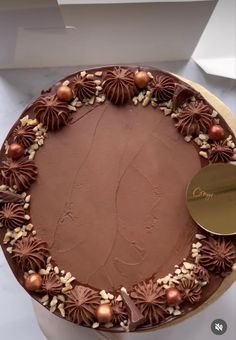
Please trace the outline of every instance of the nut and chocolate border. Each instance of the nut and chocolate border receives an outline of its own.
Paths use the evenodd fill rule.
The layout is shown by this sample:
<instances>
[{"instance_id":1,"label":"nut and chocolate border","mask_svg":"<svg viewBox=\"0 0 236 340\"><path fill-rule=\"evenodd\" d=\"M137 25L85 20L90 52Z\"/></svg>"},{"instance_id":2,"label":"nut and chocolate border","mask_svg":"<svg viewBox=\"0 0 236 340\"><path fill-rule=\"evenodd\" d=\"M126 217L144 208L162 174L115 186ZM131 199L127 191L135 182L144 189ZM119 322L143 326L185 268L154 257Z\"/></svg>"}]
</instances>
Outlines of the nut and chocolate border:
<instances>
[{"instance_id":1,"label":"nut and chocolate border","mask_svg":"<svg viewBox=\"0 0 236 340\"><path fill-rule=\"evenodd\" d=\"M7 136L0 155L0 231L2 248L17 279L31 295L51 312L74 323L96 329L115 331L141 331L160 326L182 317L199 306L208 299L207 289L216 279L220 285L231 272L236 269L236 259L235 238L214 236L200 230L195 236L189 256L180 263L175 265L172 272L161 278L138 282L128 291L125 286L116 291L99 290L82 284L70 272L58 267L51 255L46 242L37 236L37 226L34 225L30 215L30 204L31 200L30 187L37 179L39 171L34 161L38 151L47 142L47 135L69 127L74 112L85 106L90 107L102 105L107 101L119 106L132 105L152 106L153 110L158 109L156 113L171 117L175 126L186 142L195 145L203 166L213 163L224 163L236 161L235 137L220 112L216 111L199 92L189 85L173 75L160 70L134 66L109 66L78 72L61 81L47 90L41 92L41 96L28 106Z\"/></svg>"}]
</instances>

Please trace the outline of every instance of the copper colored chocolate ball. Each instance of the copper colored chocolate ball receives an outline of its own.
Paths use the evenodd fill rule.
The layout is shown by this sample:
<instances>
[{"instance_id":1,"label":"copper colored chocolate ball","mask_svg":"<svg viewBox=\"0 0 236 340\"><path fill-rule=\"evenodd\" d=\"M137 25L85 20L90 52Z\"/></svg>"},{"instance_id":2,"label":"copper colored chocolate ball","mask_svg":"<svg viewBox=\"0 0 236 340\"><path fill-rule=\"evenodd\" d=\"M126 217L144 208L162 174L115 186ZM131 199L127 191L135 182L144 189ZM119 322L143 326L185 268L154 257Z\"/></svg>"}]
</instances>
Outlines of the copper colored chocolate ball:
<instances>
[{"instance_id":1,"label":"copper colored chocolate ball","mask_svg":"<svg viewBox=\"0 0 236 340\"><path fill-rule=\"evenodd\" d=\"M32 273L34 274L30 274L25 280L25 288L29 291L36 291L40 289L42 285L42 276L36 273Z\"/></svg>"},{"instance_id":2,"label":"copper colored chocolate ball","mask_svg":"<svg viewBox=\"0 0 236 340\"><path fill-rule=\"evenodd\" d=\"M218 140L224 139L225 133L224 128L220 125L213 125L209 128L208 132L210 139L217 141Z\"/></svg>"},{"instance_id":3,"label":"copper colored chocolate ball","mask_svg":"<svg viewBox=\"0 0 236 340\"><path fill-rule=\"evenodd\" d=\"M8 156L12 158L14 160L18 159L24 155L24 150L23 146L19 145L21 144L14 143L12 144L10 144L8 150Z\"/></svg>"},{"instance_id":4,"label":"copper colored chocolate ball","mask_svg":"<svg viewBox=\"0 0 236 340\"><path fill-rule=\"evenodd\" d=\"M73 98L73 93L70 87L63 85L61 86L59 86L57 90L57 95L58 99L64 101L68 102L72 100Z\"/></svg>"},{"instance_id":5,"label":"copper colored chocolate ball","mask_svg":"<svg viewBox=\"0 0 236 340\"><path fill-rule=\"evenodd\" d=\"M182 298L181 294L178 289L174 288L173 286L172 288L168 288L166 291L166 294L167 304L171 306L178 305L182 302Z\"/></svg>"},{"instance_id":6,"label":"copper colored chocolate ball","mask_svg":"<svg viewBox=\"0 0 236 340\"><path fill-rule=\"evenodd\" d=\"M142 89L146 87L147 87L148 83L150 79L150 78L147 73L148 72L142 71L140 71L135 74L134 79L135 84L138 88Z\"/></svg>"},{"instance_id":7,"label":"copper colored chocolate ball","mask_svg":"<svg viewBox=\"0 0 236 340\"><path fill-rule=\"evenodd\" d=\"M111 322L111 321L113 317L113 312L111 307L110 304L100 304L96 311L96 316L99 323L105 324Z\"/></svg>"}]
</instances>

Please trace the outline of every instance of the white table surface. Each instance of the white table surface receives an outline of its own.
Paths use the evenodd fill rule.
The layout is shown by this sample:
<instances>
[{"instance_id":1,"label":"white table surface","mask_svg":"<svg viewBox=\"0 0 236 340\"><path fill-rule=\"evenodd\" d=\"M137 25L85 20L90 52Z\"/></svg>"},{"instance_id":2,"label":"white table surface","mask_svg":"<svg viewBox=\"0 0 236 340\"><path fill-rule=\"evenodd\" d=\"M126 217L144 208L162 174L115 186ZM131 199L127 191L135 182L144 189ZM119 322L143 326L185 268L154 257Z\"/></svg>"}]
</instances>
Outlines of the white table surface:
<instances>
[{"instance_id":1,"label":"white table surface","mask_svg":"<svg viewBox=\"0 0 236 340\"><path fill-rule=\"evenodd\" d=\"M0 70L0 96L1 100L0 107L0 145L4 140L5 136L24 108L34 97L40 94L41 89L45 89L59 79L76 70L76 68L47 68L49 69L5 70ZM155 335L147 334L137 337L133 334L132 339L163 340L180 340L184 339L199 340L215 340L213 339L231 340L235 339L236 331L235 321L236 317L236 285L234 284L225 294L212 305L199 314L190 319L185 321L178 325L159 331ZM33 312L29 295L19 285L11 272L1 251L0 252L0 340L46 340L40 330ZM221 99L230 107L233 112L236 112L236 81L228 79L205 74L197 65L191 62L175 62L161 63L153 65L181 75L204 86ZM219 318L224 319L228 325L228 330L224 335L220 336L213 335L210 329L210 325L212 321ZM88 340L84 338L81 340Z\"/></svg>"}]
</instances>

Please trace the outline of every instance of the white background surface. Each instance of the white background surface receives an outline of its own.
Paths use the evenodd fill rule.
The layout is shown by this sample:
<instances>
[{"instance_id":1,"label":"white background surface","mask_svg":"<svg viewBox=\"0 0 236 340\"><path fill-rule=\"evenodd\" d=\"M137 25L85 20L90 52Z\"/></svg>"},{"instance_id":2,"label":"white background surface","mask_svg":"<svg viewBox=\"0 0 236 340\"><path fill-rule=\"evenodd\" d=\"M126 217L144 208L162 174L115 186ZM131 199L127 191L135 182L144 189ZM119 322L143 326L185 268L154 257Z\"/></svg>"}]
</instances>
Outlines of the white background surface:
<instances>
[{"instance_id":1,"label":"white background surface","mask_svg":"<svg viewBox=\"0 0 236 340\"><path fill-rule=\"evenodd\" d=\"M0 144L2 143L7 133L22 111L25 106L36 96L40 94L41 89L45 89L59 79L76 70L76 68L47 68L49 69L5 70L0 71L0 92L1 96L0 115ZM204 340L234 340L236 332L235 325L236 310L235 312L236 293L234 285L215 303L203 312L184 322L178 325L165 330L159 331L154 335L148 334L136 336L135 334L130 337L133 340L141 339L146 340ZM0 253L0 340L45 340L38 326L33 313L30 299L26 292L22 289L13 276L1 251ZM176 73L199 83L204 86L221 99L235 112L236 110L236 101L235 97L236 87L236 81L228 79L205 74L197 65L192 62L169 62L153 65ZM218 318L222 318L228 323L228 331L221 337L213 335L210 330L210 325L213 320ZM80 340L88 340L83 335Z\"/></svg>"},{"instance_id":2,"label":"white background surface","mask_svg":"<svg viewBox=\"0 0 236 340\"><path fill-rule=\"evenodd\" d=\"M19 10L6 10L6 5L1 12L1 0L0 4L0 41L3 40L5 48L0 50L0 65L2 69L18 67L24 68L65 66L90 65L98 64L102 65L110 63L135 63L152 62L171 60L186 60L190 58L218 0L170 1L137 1L133 0L115 1L111 0L105 1L93 1L94 5L89 4L88 0L79 5L67 5L57 6L57 0L50 0L48 9L41 5L41 0L9 0L10 3L17 3L26 2L34 4L33 8L23 8ZM112 4L107 3L117 2Z\"/></svg>"}]
</instances>

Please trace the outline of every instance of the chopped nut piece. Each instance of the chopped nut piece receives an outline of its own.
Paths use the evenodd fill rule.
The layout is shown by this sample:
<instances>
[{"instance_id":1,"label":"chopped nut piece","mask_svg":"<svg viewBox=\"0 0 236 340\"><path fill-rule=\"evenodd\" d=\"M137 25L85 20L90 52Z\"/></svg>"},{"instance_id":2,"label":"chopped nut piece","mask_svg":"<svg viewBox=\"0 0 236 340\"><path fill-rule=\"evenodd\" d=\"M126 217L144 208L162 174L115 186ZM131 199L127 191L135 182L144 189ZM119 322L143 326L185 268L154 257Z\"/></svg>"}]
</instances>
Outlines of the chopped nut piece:
<instances>
[{"instance_id":1,"label":"chopped nut piece","mask_svg":"<svg viewBox=\"0 0 236 340\"><path fill-rule=\"evenodd\" d=\"M65 316L64 304L62 303L58 305L58 309L60 312L62 317L66 317Z\"/></svg>"},{"instance_id":2,"label":"chopped nut piece","mask_svg":"<svg viewBox=\"0 0 236 340\"><path fill-rule=\"evenodd\" d=\"M94 82L97 86L101 85L101 80L97 79L98 80L94 80Z\"/></svg>"},{"instance_id":3,"label":"chopped nut piece","mask_svg":"<svg viewBox=\"0 0 236 340\"><path fill-rule=\"evenodd\" d=\"M81 73L80 71L80 74L82 78L86 76L87 72L86 74L86 71L82 71Z\"/></svg>"},{"instance_id":4,"label":"chopped nut piece","mask_svg":"<svg viewBox=\"0 0 236 340\"><path fill-rule=\"evenodd\" d=\"M7 247L6 249L8 253L12 254L13 247Z\"/></svg>"},{"instance_id":5,"label":"chopped nut piece","mask_svg":"<svg viewBox=\"0 0 236 340\"><path fill-rule=\"evenodd\" d=\"M102 89L102 87L100 86L96 86L96 90L99 91L103 90Z\"/></svg>"},{"instance_id":6,"label":"chopped nut piece","mask_svg":"<svg viewBox=\"0 0 236 340\"><path fill-rule=\"evenodd\" d=\"M93 80L94 78L94 74L87 74L86 77L86 79Z\"/></svg>"},{"instance_id":7,"label":"chopped nut piece","mask_svg":"<svg viewBox=\"0 0 236 340\"><path fill-rule=\"evenodd\" d=\"M184 137L184 139L186 142L190 142L192 140L192 136L190 135L188 135Z\"/></svg>"},{"instance_id":8,"label":"chopped nut piece","mask_svg":"<svg viewBox=\"0 0 236 340\"><path fill-rule=\"evenodd\" d=\"M62 84L63 86L67 86L71 83L70 82L69 80L65 80Z\"/></svg>"},{"instance_id":9,"label":"chopped nut piece","mask_svg":"<svg viewBox=\"0 0 236 340\"><path fill-rule=\"evenodd\" d=\"M74 281L75 279L75 277L71 277L71 278L67 280L66 284L68 284Z\"/></svg>"},{"instance_id":10,"label":"chopped nut piece","mask_svg":"<svg viewBox=\"0 0 236 340\"><path fill-rule=\"evenodd\" d=\"M195 244L195 246L198 250L202 245L202 243L198 242Z\"/></svg>"},{"instance_id":11,"label":"chopped nut piece","mask_svg":"<svg viewBox=\"0 0 236 340\"><path fill-rule=\"evenodd\" d=\"M183 274L187 274L188 272L188 270L184 267L182 267L181 270Z\"/></svg>"},{"instance_id":12,"label":"chopped nut piece","mask_svg":"<svg viewBox=\"0 0 236 340\"><path fill-rule=\"evenodd\" d=\"M203 151L201 151L200 150L199 155L206 159L208 159L208 155L207 152Z\"/></svg>"},{"instance_id":13,"label":"chopped nut piece","mask_svg":"<svg viewBox=\"0 0 236 340\"><path fill-rule=\"evenodd\" d=\"M52 307L57 305L58 301L57 297L55 296L54 296L50 303L51 308Z\"/></svg>"},{"instance_id":14,"label":"chopped nut piece","mask_svg":"<svg viewBox=\"0 0 236 340\"><path fill-rule=\"evenodd\" d=\"M169 314L173 314L174 310L174 308L172 307L167 307L167 312L168 310Z\"/></svg>"},{"instance_id":15,"label":"chopped nut piece","mask_svg":"<svg viewBox=\"0 0 236 340\"><path fill-rule=\"evenodd\" d=\"M48 301L49 299L49 295L44 295L41 299L41 301L42 303Z\"/></svg>"},{"instance_id":16,"label":"chopped nut piece","mask_svg":"<svg viewBox=\"0 0 236 340\"><path fill-rule=\"evenodd\" d=\"M105 290L101 290L103 291L100 291L100 296L101 296L103 300L108 300L108 296Z\"/></svg>"},{"instance_id":17,"label":"chopped nut piece","mask_svg":"<svg viewBox=\"0 0 236 340\"><path fill-rule=\"evenodd\" d=\"M47 275L47 271L44 269L40 269L39 272L40 275Z\"/></svg>"},{"instance_id":18,"label":"chopped nut piece","mask_svg":"<svg viewBox=\"0 0 236 340\"><path fill-rule=\"evenodd\" d=\"M92 105L93 105L95 101L95 97L94 96L89 100L89 104Z\"/></svg>"},{"instance_id":19,"label":"chopped nut piece","mask_svg":"<svg viewBox=\"0 0 236 340\"><path fill-rule=\"evenodd\" d=\"M192 253L198 253L199 252L198 249L194 248L192 249Z\"/></svg>"},{"instance_id":20,"label":"chopped nut piece","mask_svg":"<svg viewBox=\"0 0 236 340\"><path fill-rule=\"evenodd\" d=\"M152 100L151 101L152 108L153 107L155 108L158 107L158 103L156 101Z\"/></svg>"},{"instance_id":21,"label":"chopped nut piece","mask_svg":"<svg viewBox=\"0 0 236 340\"><path fill-rule=\"evenodd\" d=\"M210 149L210 145L207 143L205 143L199 147L204 150Z\"/></svg>"},{"instance_id":22,"label":"chopped nut piece","mask_svg":"<svg viewBox=\"0 0 236 340\"><path fill-rule=\"evenodd\" d=\"M173 110L165 107L162 107L162 110L165 116L167 116L171 114L172 111Z\"/></svg>"},{"instance_id":23,"label":"chopped nut piece","mask_svg":"<svg viewBox=\"0 0 236 340\"><path fill-rule=\"evenodd\" d=\"M189 270L192 270L194 266L192 263L187 262L183 262L184 267Z\"/></svg>"},{"instance_id":24,"label":"chopped nut piece","mask_svg":"<svg viewBox=\"0 0 236 340\"><path fill-rule=\"evenodd\" d=\"M145 107L150 103L151 99L149 96L146 96L143 101L142 104L143 107Z\"/></svg>"},{"instance_id":25,"label":"chopped nut piece","mask_svg":"<svg viewBox=\"0 0 236 340\"><path fill-rule=\"evenodd\" d=\"M73 105L68 105L69 110L74 111L76 111L76 107L72 106Z\"/></svg>"},{"instance_id":26,"label":"chopped nut piece","mask_svg":"<svg viewBox=\"0 0 236 340\"><path fill-rule=\"evenodd\" d=\"M121 295L118 295L116 299L116 301L120 302L121 300L122 302L122 298Z\"/></svg>"},{"instance_id":27,"label":"chopped nut piece","mask_svg":"<svg viewBox=\"0 0 236 340\"><path fill-rule=\"evenodd\" d=\"M101 299L100 304L109 304L110 302L110 300L108 299L104 300L102 300Z\"/></svg>"},{"instance_id":28,"label":"chopped nut piece","mask_svg":"<svg viewBox=\"0 0 236 340\"><path fill-rule=\"evenodd\" d=\"M147 72L147 74L152 80L154 78L151 72Z\"/></svg>"},{"instance_id":29,"label":"chopped nut piece","mask_svg":"<svg viewBox=\"0 0 236 340\"><path fill-rule=\"evenodd\" d=\"M114 295L113 295L109 293L107 295L109 300L113 300L114 299Z\"/></svg>"},{"instance_id":30,"label":"chopped nut piece","mask_svg":"<svg viewBox=\"0 0 236 340\"><path fill-rule=\"evenodd\" d=\"M181 315L181 311L177 309L175 309L173 313L174 317L175 316Z\"/></svg>"},{"instance_id":31,"label":"chopped nut piece","mask_svg":"<svg viewBox=\"0 0 236 340\"><path fill-rule=\"evenodd\" d=\"M103 73L102 71L97 71L96 73L95 71L95 76L101 77Z\"/></svg>"},{"instance_id":32,"label":"chopped nut piece","mask_svg":"<svg viewBox=\"0 0 236 340\"><path fill-rule=\"evenodd\" d=\"M76 107L82 107L83 105L84 104L80 101L79 100L76 104Z\"/></svg>"},{"instance_id":33,"label":"chopped nut piece","mask_svg":"<svg viewBox=\"0 0 236 340\"><path fill-rule=\"evenodd\" d=\"M32 151L29 156L29 158L28 156L29 160L33 160L35 156L36 152L34 151Z\"/></svg>"},{"instance_id":34,"label":"chopped nut piece","mask_svg":"<svg viewBox=\"0 0 236 340\"><path fill-rule=\"evenodd\" d=\"M197 234L196 233L195 238L201 240L206 238L207 237L201 234Z\"/></svg>"},{"instance_id":35,"label":"chopped nut piece","mask_svg":"<svg viewBox=\"0 0 236 340\"><path fill-rule=\"evenodd\" d=\"M59 274L59 270L58 266L55 266L54 268L54 272L57 274Z\"/></svg>"},{"instance_id":36,"label":"chopped nut piece","mask_svg":"<svg viewBox=\"0 0 236 340\"><path fill-rule=\"evenodd\" d=\"M62 292L65 293L69 291L70 289L71 291L73 287L71 286L73 285L68 284L70 285L68 285L62 289Z\"/></svg>"},{"instance_id":37,"label":"chopped nut piece","mask_svg":"<svg viewBox=\"0 0 236 340\"><path fill-rule=\"evenodd\" d=\"M141 91L137 97L138 101L141 102L142 102L143 98L144 100L144 96L143 91L142 93Z\"/></svg>"},{"instance_id":38,"label":"chopped nut piece","mask_svg":"<svg viewBox=\"0 0 236 340\"><path fill-rule=\"evenodd\" d=\"M60 294L58 295L57 296L58 300L62 302L65 302L65 296L61 294Z\"/></svg>"},{"instance_id":39,"label":"chopped nut piece","mask_svg":"<svg viewBox=\"0 0 236 340\"><path fill-rule=\"evenodd\" d=\"M99 327L99 323L97 322L96 322L92 324L92 328L95 329Z\"/></svg>"},{"instance_id":40,"label":"chopped nut piece","mask_svg":"<svg viewBox=\"0 0 236 340\"><path fill-rule=\"evenodd\" d=\"M180 115L177 113L172 113L171 116L172 119L174 119L178 117Z\"/></svg>"},{"instance_id":41,"label":"chopped nut piece","mask_svg":"<svg viewBox=\"0 0 236 340\"><path fill-rule=\"evenodd\" d=\"M206 134L199 134L199 139L203 141L207 141L209 138L210 137Z\"/></svg>"},{"instance_id":42,"label":"chopped nut piece","mask_svg":"<svg viewBox=\"0 0 236 340\"><path fill-rule=\"evenodd\" d=\"M28 203L29 203L31 199L31 195L27 195L25 198L25 202Z\"/></svg>"},{"instance_id":43,"label":"chopped nut piece","mask_svg":"<svg viewBox=\"0 0 236 340\"><path fill-rule=\"evenodd\" d=\"M73 275L69 272L67 272L65 276L65 280L68 281L72 276Z\"/></svg>"}]
</instances>

